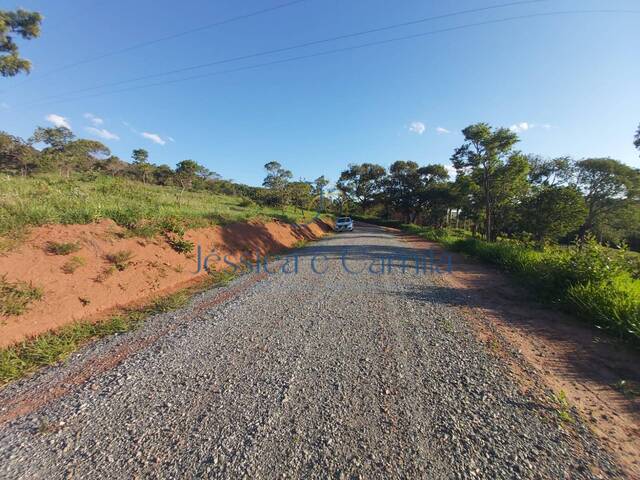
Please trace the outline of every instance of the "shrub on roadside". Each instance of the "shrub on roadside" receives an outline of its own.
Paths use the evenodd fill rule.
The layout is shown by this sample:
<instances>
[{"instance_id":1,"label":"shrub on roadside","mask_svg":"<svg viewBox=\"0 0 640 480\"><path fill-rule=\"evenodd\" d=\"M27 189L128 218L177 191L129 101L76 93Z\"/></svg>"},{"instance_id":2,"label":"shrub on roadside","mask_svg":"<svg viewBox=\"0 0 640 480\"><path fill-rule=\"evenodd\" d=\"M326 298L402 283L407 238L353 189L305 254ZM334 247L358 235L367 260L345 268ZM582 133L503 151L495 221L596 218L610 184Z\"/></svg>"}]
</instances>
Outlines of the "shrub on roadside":
<instances>
[{"instance_id":1,"label":"shrub on roadside","mask_svg":"<svg viewBox=\"0 0 640 480\"><path fill-rule=\"evenodd\" d=\"M580 317L617 335L636 341L640 340L640 281L635 276L637 272L628 266L636 265L624 251L616 251L601 245L593 238L587 238L568 247L552 246L533 247L529 243L505 239L494 242L489 242L445 229L437 229L412 225L402 225L403 229L431 241L439 242L451 250L463 253L495 265L515 275L537 295L540 300L559 304L570 313L579 313Z\"/></svg>"}]
</instances>

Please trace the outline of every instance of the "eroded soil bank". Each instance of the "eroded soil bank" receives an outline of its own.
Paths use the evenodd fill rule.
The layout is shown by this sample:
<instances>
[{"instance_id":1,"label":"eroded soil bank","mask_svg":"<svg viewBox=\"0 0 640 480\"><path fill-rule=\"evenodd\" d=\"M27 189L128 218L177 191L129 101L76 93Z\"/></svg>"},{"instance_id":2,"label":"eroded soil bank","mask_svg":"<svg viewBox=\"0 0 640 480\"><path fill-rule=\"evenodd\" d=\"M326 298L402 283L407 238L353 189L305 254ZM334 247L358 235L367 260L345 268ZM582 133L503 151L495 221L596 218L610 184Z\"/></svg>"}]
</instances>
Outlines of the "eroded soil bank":
<instances>
[{"instance_id":1,"label":"eroded soil bank","mask_svg":"<svg viewBox=\"0 0 640 480\"><path fill-rule=\"evenodd\" d=\"M32 303L22 315L0 317L0 347L4 347L25 339L79 320L96 320L120 308L145 302L154 297L170 293L202 279L207 273L202 269L198 272L198 245L203 259L209 255L209 266L219 270L228 266L224 261L225 256L234 264L241 258L276 253L304 241L319 238L330 229L330 225L319 221L311 224L295 225L278 222L253 222L190 230L183 237L194 244L193 252L188 254L176 252L162 236L151 238L128 237L126 231L110 220L103 220L97 223L86 225L49 225L33 229L21 246L0 256L0 275L5 275L8 282L27 282L43 291L42 299ZM67 255L56 255L48 251L49 242L78 244L79 250ZM118 265L114 265L113 256L130 257Z\"/></svg>"}]
</instances>

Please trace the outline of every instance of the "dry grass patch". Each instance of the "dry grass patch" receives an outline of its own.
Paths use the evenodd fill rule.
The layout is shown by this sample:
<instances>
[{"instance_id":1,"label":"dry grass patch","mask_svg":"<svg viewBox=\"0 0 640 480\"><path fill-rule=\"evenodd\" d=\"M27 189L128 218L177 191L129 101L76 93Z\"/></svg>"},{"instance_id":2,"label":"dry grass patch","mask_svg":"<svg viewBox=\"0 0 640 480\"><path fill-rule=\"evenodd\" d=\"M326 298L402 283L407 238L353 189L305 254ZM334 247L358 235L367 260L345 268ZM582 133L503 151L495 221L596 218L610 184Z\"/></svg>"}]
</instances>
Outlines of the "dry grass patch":
<instances>
[{"instance_id":1,"label":"dry grass patch","mask_svg":"<svg viewBox=\"0 0 640 480\"><path fill-rule=\"evenodd\" d=\"M20 282L8 282L5 275L0 276L0 315L19 315L25 312L32 302L40 300L43 295L42 289L35 287L30 283Z\"/></svg>"}]
</instances>

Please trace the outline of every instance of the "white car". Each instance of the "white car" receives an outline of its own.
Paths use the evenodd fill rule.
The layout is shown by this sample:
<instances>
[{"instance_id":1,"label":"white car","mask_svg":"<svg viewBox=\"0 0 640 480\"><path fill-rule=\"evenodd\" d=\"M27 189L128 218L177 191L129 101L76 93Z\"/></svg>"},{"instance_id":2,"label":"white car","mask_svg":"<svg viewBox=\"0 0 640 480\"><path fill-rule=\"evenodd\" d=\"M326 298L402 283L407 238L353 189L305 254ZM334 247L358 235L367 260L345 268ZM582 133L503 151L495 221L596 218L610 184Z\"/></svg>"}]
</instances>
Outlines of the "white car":
<instances>
[{"instance_id":1,"label":"white car","mask_svg":"<svg viewBox=\"0 0 640 480\"><path fill-rule=\"evenodd\" d=\"M340 217L336 220L335 225L335 231L338 232L349 231L353 231L353 220L349 217Z\"/></svg>"}]
</instances>

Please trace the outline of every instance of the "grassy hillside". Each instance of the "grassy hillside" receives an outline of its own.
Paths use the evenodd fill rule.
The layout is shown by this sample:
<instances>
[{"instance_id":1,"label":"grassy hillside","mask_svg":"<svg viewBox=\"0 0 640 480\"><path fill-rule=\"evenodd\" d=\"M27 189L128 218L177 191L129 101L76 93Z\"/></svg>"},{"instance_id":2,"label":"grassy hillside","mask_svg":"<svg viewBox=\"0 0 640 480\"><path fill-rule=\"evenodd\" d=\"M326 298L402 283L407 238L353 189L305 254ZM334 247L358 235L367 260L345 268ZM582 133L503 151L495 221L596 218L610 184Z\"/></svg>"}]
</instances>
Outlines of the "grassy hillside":
<instances>
[{"instance_id":1,"label":"grassy hillside","mask_svg":"<svg viewBox=\"0 0 640 480\"><path fill-rule=\"evenodd\" d=\"M161 230L163 223L177 221L186 227L197 227L243 221L254 218L276 218L289 222L298 222L313 218L310 212L303 213L293 207L273 208L261 206L240 197L217 195L207 191L182 191L178 188L169 186L147 185L137 181L101 175L89 180L80 177L64 178L57 175L42 175L27 177L0 175L0 236L20 232L27 227L53 223L70 224L85 224L101 219L108 218L140 235L151 235Z\"/></svg>"}]
</instances>

